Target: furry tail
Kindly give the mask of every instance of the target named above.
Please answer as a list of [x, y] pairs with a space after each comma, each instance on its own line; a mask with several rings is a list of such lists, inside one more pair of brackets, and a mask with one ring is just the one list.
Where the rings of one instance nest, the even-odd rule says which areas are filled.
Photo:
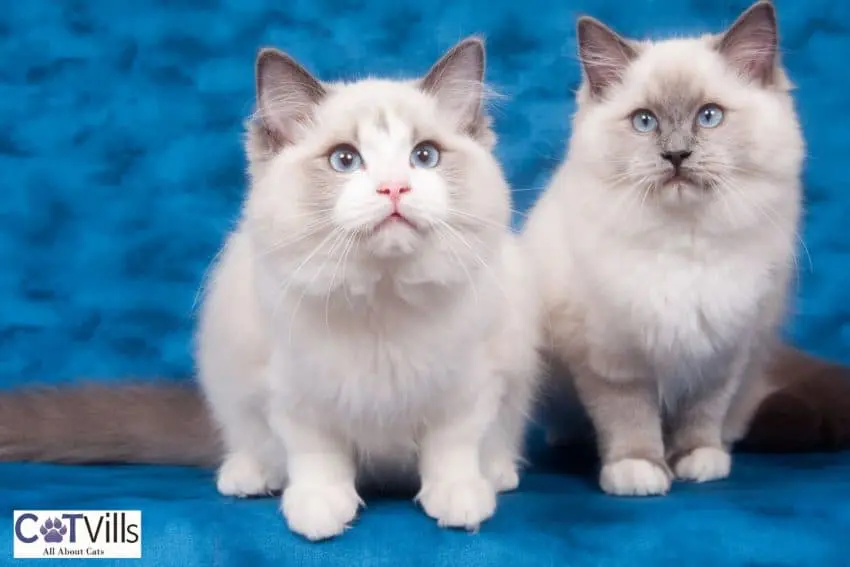
[[104, 385], [90, 384], [66, 387], [27, 388], [0, 394], [0, 461], [29, 461], [74, 464], [97, 463], [125, 463], [212, 466], [218, 464], [221, 458], [218, 437], [200, 392], [194, 387], [163, 383], [124, 385]]
[[850, 449], [850, 369], [815, 358], [792, 348], [784, 348], [773, 363], [767, 377], [769, 388], [753, 413], [746, 436], [737, 444], [741, 450], [753, 452], [795, 452], [834, 451]]

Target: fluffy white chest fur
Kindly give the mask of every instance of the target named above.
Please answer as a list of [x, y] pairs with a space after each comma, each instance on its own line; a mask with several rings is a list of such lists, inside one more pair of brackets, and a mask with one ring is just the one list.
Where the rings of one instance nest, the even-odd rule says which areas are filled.
[[[740, 210], [727, 213], [728, 203], [706, 203], [695, 220], [651, 208], [615, 211], [608, 195], [591, 195], [587, 178], [568, 166], [561, 170], [528, 227], [526, 237], [547, 267], [539, 274], [543, 291], [550, 304], [566, 301], [581, 313], [585, 336], [576, 340], [586, 343], [589, 363], [608, 377], [631, 379], [637, 371], [657, 377], [662, 396], [670, 401], [719, 368], [729, 363], [744, 346], [759, 339], [764, 328], [773, 328], [782, 309], [786, 284], [792, 272], [795, 234], [793, 205], [785, 227], [778, 227], [775, 222], [758, 222], [758, 215]], [[552, 251], [549, 243], [556, 239], [569, 243], [564, 250], [546, 258], [542, 257]], [[759, 191], [758, 185], [739, 187], [740, 191]]]
[[[254, 368], [240, 372], [242, 380], [226, 382], [226, 397], [254, 396], [258, 411], [269, 413], [272, 395], [278, 402], [275, 408], [323, 422], [346, 437], [366, 456], [403, 461], [412, 459], [420, 429], [446, 412], [461, 411], [457, 404], [466, 404], [484, 388], [500, 388], [500, 383], [479, 383], [473, 364], [489, 346], [478, 338], [505, 321], [493, 307], [497, 291], [496, 283], [482, 276], [473, 286], [447, 290], [440, 285], [415, 284], [406, 292], [419, 295], [427, 308], [418, 310], [398, 298], [392, 282], [351, 273], [343, 291], [327, 299], [317, 285], [315, 292], [277, 293], [280, 287], [268, 271], [254, 260], [257, 256], [246, 235], [234, 233], [218, 267], [216, 283], [208, 297], [210, 317], [216, 317], [207, 328], [211, 342], [217, 330], [223, 343], [206, 348], [219, 368], [244, 368], [245, 356]], [[243, 330], [236, 338], [231, 330]], [[232, 345], [234, 339], [245, 344]]]
[[[305, 414], [305, 419], [337, 420], [336, 428], [348, 437], [363, 457], [402, 461], [413, 459], [416, 443], [428, 423], [460, 411], [476, 397], [488, 389], [497, 400], [504, 385], [490, 377], [483, 365], [492, 358], [492, 345], [485, 340], [501, 325], [509, 325], [504, 312], [494, 308], [500, 299], [498, 283], [487, 272], [477, 271], [472, 282], [449, 286], [433, 282], [402, 283], [370, 272], [358, 274], [356, 266], [337, 294], [327, 299], [319, 289], [316, 295], [293, 294], [275, 299], [273, 286], [268, 294], [260, 294], [269, 303], [279, 301], [274, 314], [272, 337], [277, 348], [268, 384], [290, 412]], [[492, 269], [502, 273], [503, 259], [500, 254], [490, 260]]]
[[[654, 374], [663, 382], [699, 379], [700, 370], [748, 340], [758, 325], [758, 311], [765, 296], [773, 291], [769, 258], [757, 258], [754, 250], [728, 242], [721, 242], [671, 226], [654, 242], [646, 242], [637, 237], [625, 239], [617, 235], [596, 234], [598, 241], [576, 252], [576, 268], [585, 301], [597, 307], [587, 312], [589, 339], [625, 355], [636, 349]], [[609, 251], [604, 255], [583, 253], [598, 247]], [[585, 232], [585, 238], [594, 238]]]
[[[537, 360], [536, 296], [513, 236], [506, 233], [486, 269], [471, 269], [469, 281], [449, 286], [421, 281], [396, 290], [397, 282], [351, 273], [335, 294], [327, 297], [325, 286], [279, 294], [274, 272], [265, 267], [246, 232], [238, 231], [231, 236], [219, 262], [206, 297], [199, 337], [199, 377], [227, 442], [240, 449], [225, 462], [219, 477], [219, 490], [229, 494], [250, 494], [279, 487], [292, 465], [286, 444], [313, 451], [327, 443], [356, 460], [359, 473], [382, 484], [413, 480], [422, 451], [445, 435], [470, 436], [481, 447], [475, 462], [498, 490], [515, 487], [524, 425], [533, 394]], [[450, 472], [455, 466], [450, 454], [426, 466], [423, 476], [435, 466]], [[310, 474], [338, 475], [331, 461]], [[452, 454], [454, 439], [445, 438], [446, 448]]]

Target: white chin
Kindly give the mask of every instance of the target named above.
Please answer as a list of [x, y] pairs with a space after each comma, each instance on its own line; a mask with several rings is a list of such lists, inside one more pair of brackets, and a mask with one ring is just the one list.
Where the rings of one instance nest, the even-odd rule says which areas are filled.
[[400, 221], [392, 221], [392, 222], [380, 228], [370, 239], [369, 247], [370, 251], [374, 256], [384, 258], [400, 257], [412, 254], [416, 249], [422, 237], [412, 226]]
[[680, 207], [698, 204], [702, 202], [706, 192], [701, 188], [696, 186], [691, 183], [682, 181], [675, 181], [666, 184], [660, 188], [659, 195], [661, 202], [667, 205], [676, 206]]

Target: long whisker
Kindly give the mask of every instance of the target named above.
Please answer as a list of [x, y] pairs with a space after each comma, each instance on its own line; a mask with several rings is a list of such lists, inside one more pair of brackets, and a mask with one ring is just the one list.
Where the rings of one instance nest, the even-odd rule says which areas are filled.
[[[355, 235], [354, 242], [350, 248], [344, 252], [343, 259], [342, 274], [341, 278], [343, 282], [347, 282], [346, 273], [349, 255], [351, 250], [355, 249], [359, 245], [363, 235], [363, 232], [358, 230], [354, 233]], [[344, 294], [349, 307], [352, 307], [349, 292], [349, 287], [344, 285]]]
[[314, 228], [313, 230], [310, 230], [293, 239], [289, 239], [273, 243], [263, 250], [259, 251], [255, 254], [255, 259], [261, 259], [277, 253], [279, 253], [305, 241], [314, 238], [332, 223], [326, 223]]
[[624, 188], [612, 204], [607, 215], [602, 219], [601, 226], [614, 226], [618, 225], [624, 216], [628, 216], [635, 206], [636, 202], [636, 194], [632, 187]]
[[[719, 176], [712, 179], [725, 194], [737, 199], [744, 205], [744, 209], [752, 211], [755, 210], [755, 214], [760, 216], [765, 219], [779, 232], [784, 234], [787, 230], [780, 226], [776, 211], [762, 206], [750, 198], [742, 191], [729, 182], [726, 178]], [[805, 253], [808, 261], [809, 271], [813, 271], [813, 262], [810, 252], [801, 235], [795, 230], [793, 235]], [[799, 276], [800, 269], [796, 252], [792, 257], [796, 272]]]
[[[356, 234], [354, 233], [349, 233], [345, 240], [342, 252], [339, 257], [335, 265], [325, 298], [325, 322], [328, 333], [330, 332], [329, 317], [330, 298], [334, 290], [334, 285], [336, 282], [336, 277], [340, 267], [347, 256], [350, 249], [353, 244]], [[328, 253], [332, 255], [332, 251]]]
[[507, 230], [508, 226], [499, 222], [488, 219], [457, 209], [449, 207], [448, 210], [449, 214], [473, 221], [479, 224], [497, 228], [503, 230]]
[[[331, 225], [334, 221], [328, 216], [323, 216], [320, 214], [310, 213], [312, 214], [296, 215], [290, 218], [293, 220], [298, 220], [311, 219], [311, 222], [304, 222], [299, 228], [299, 234], [294, 238], [287, 234], [285, 237], [268, 245], [265, 249], [257, 253], [256, 257], [261, 258], [289, 247], [304, 240], [312, 237]], [[321, 213], [328, 210], [323, 210], [316, 213]]]
[[476, 305], [480, 305], [480, 299], [477, 287], [473, 278], [466, 265], [448, 239], [444, 234], [442, 225], [438, 224], [436, 228], [435, 233], [464, 272], [468, 279], [475, 298]]
[[226, 244], [218, 250], [203, 273], [198, 289], [196, 292], [190, 311], [192, 313], [194, 313], [198, 307], [201, 299], [205, 294], [208, 281], [212, 274], [212, 272], [217, 265], [218, 261], [225, 252], [227, 244]]
[[275, 317], [281, 301], [289, 288], [301, 271], [332, 238], [336, 238], [343, 229], [336, 228], [323, 238], [320, 242], [298, 265], [290, 275], [278, 291], [278, 296], [273, 309], [273, 317]]
[[510, 303], [510, 297], [502, 285], [501, 280], [495, 273], [491, 267], [462, 235], [450, 225], [444, 221], [440, 221], [440, 225], [444, 227], [447, 231], [467, 247], [477, 261], [488, 273], [493, 278], [494, 284], [504, 297], [505, 300]]
[[288, 341], [290, 345], [292, 344], [293, 332], [297, 313], [310, 285], [312, 285], [326, 266], [331, 253], [346, 236], [345, 232], [340, 227], [332, 232], [335, 236], [331, 248], [325, 257], [321, 265], [316, 271], [307, 286], [304, 286], [298, 300], [293, 308], [290, 318], [288, 337]]

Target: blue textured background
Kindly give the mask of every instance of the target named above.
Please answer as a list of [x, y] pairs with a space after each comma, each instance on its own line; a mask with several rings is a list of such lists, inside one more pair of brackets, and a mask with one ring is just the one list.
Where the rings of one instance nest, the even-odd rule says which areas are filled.
[[[746, 0], [457, 0], [453, 2], [325, 0], [1, 0], [0, 11], [0, 386], [70, 380], [83, 376], [106, 380], [153, 375], [180, 379], [189, 376], [193, 302], [202, 274], [235, 217], [244, 188], [244, 163], [240, 145], [241, 122], [252, 110], [253, 60], [257, 47], [272, 44], [288, 51], [325, 79], [380, 74], [394, 76], [423, 73], [440, 52], [467, 33], [485, 33], [489, 50], [488, 80], [508, 98], [497, 108], [498, 152], [517, 191], [517, 208], [526, 208], [561, 157], [579, 73], [575, 57], [574, 18], [587, 11], [629, 35], [702, 32], [730, 23], [747, 4]], [[707, 486], [678, 486], [668, 499], [635, 502], [605, 498], [593, 486], [591, 465], [574, 469], [549, 463], [529, 476], [520, 493], [505, 497], [499, 515], [476, 536], [439, 531], [406, 501], [373, 502], [356, 528], [338, 542], [309, 547], [287, 533], [273, 501], [233, 502], [216, 496], [207, 471], [135, 467], [107, 469], [12, 465], [0, 466], [0, 507], [137, 507], [144, 510], [146, 563], [199, 565], [259, 565], [265, 556], [285, 565], [325, 565], [333, 561], [381, 565], [585, 565], [676, 564], [685, 559], [694, 565], [848, 565], [850, 524], [848, 458], [817, 456], [769, 460], [744, 458], [730, 481]], [[798, 88], [799, 108], [811, 151], [805, 183], [809, 210], [804, 236], [812, 260], [802, 254], [800, 294], [789, 335], [809, 350], [850, 362], [850, 237], [847, 230], [850, 208], [848, 112], [850, 105], [850, 2], [839, 0], [778, 0], [785, 61]], [[0, 518], [0, 562], [10, 559], [10, 526]]]

